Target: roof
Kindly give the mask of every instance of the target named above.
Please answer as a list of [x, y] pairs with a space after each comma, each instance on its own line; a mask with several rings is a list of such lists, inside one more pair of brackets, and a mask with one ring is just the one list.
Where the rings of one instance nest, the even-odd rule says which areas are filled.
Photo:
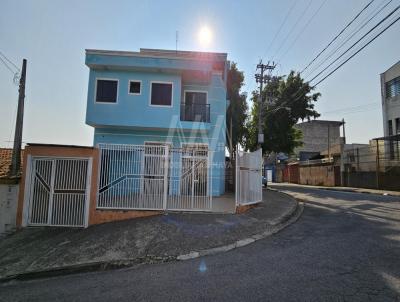
[[153, 49], [141, 48], [139, 52], [129, 51], [108, 50], [90, 49], [86, 49], [86, 54], [93, 54], [104, 55], [117, 56], [140, 57], [149, 57], [164, 58], [185, 59], [189, 59], [211, 61], [227, 61], [227, 53], [211, 52], [187, 51], [182, 51], [158, 49]]
[[391, 69], [395, 67], [399, 64], [400, 64], [400, 59], [399, 61], [390, 66], [390, 67], [383, 72], [382, 71], [381, 75], [386, 73], [391, 70]]
[[325, 120], [313, 120], [309, 121], [303, 122], [296, 124], [297, 125], [315, 124], [327, 124], [331, 125], [340, 126], [343, 124], [343, 121], [339, 121]]
[[[11, 164], [12, 154], [12, 150], [14, 149], [8, 148], [0, 148], [0, 178], [7, 178], [9, 175], [9, 169]], [[21, 153], [21, 169], [20, 174], [22, 170], [23, 160], [23, 154], [24, 150], [22, 150]]]
[[73, 145], [55, 144], [37, 143], [28, 143], [25, 145], [30, 146], [36, 146], [53, 147], [61, 147], [78, 148], [83, 148], [92, 149], [95, 147], [89, 146]]

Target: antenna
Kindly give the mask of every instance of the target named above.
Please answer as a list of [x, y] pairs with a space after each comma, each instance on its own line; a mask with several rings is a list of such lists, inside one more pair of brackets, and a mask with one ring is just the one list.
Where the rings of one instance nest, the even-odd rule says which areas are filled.
[[178, 30], [176, 30], [176, 53], [178, 50]]

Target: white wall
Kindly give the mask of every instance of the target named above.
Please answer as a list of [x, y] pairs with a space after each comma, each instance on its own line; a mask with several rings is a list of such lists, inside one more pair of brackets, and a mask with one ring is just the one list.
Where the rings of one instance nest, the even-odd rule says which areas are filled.
[[4, 184], [0, 184], [0, 236], [4, 235], [6, 231], [7, 232], [12, 231], [16, 226], [17, 199], [18, 195], [19, 185], [11, 184], [10, 185]]

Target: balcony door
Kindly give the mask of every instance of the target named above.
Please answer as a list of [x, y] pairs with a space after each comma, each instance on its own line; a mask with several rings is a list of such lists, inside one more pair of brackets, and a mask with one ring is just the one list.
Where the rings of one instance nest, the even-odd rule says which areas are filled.
[[207, 108], [207, 92], [193, 91], [185, 91], [185, 104], [184, 108], [185, 114], [185, 121], [199, 121], [203, 122], [207, 121], [207, 113], [208, 115]]

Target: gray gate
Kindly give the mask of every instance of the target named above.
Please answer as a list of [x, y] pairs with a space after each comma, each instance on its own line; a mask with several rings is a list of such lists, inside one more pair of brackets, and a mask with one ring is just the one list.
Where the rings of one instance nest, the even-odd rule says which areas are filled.
[[87, 225], [88, 198], [89, 192], [90, 174], [89, 159], [73, 158], [32, 158], [32, 165], [30, 185], [29, 207], [28, 224], [34, 226], [68, 226], [83, 227]]

